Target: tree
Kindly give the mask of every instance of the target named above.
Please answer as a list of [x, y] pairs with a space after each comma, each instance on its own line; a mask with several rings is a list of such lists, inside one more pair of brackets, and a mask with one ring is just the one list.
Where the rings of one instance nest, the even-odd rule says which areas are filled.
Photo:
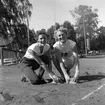
[[59, 23], [56, 23], [50, 27], [47, 31], [48, 36], [49, 40], [49, 44], [52, 46], [55, 42], [56, 37], [55, 39], [54, 35], [54, 31], [61, 27], [61, 26], [65, 28], [67, 28], [67, 35], [68, 39], [70, 39], [76, 41], [76, 33], [73, 27], [69, 21], [65, 21], [64, 23], [60, 25]]
[[78, 32], [82, 33], [80, 34], [83, 35], [83, 28], [85, 25], [85, 30], [86, 36], [93, 37], [91, 36], [95, 34], [93, 33], [97, 30], [98, 26], [97, 28], [98, 22], [98, 16], [97, 11], [99, 10], [95, 9], [93, 11], [91, 6], [82, 5], [79, 5], [79, 7], [75, 8], [74, 11], [71, 11], [72, 16], [75, 18], [76, 22], [75, 26], [77, 27]]
[[96, 51], [100, 50], [100, 46], [99, 48], [100, 44], [98, 37], [93, 37], [95, 38], [92, 38], [90, 43], [91, 49], [91, 50], [95, 50]]
[[105, 27], [101, 26], [97, 31], [98, 37], [97, 35], [97, 40], [99, 44], [98, 49], [101, 50], [105, 50]]
[[78, 53], [80, 54], [84, 54], [85, 53], [84, 50], [84, 39], [81, 35], [81, 37], [77, 38], [77, 43]]
[[92, 36], [93, 38], [94, 36], [96, 31], [98, 27], [97, 28], [98, 22], [98, 16], [97, 11], [99, 10], [95, 9], [92, 9], [92, 6], [82, 5], [80, 5], [73, 10], [74, 11], [70, 11], [71, 15], [74, 17], [75, 21], [75, 23], [76, 31], [79, 37], [81, 36], [84, 37], [85, 41], [88, 37], [91, 41]]
[[51, 46], [55, 43], [54, 32], [56, 30], [60, 27], [60, 24], [58, 23], [56, 23], [53, 25], [48, 29], [47, 30], [48, 37], [49, 41], [49, 43]]
[[55, 29], [54, 31], [57, 30], [60, 26], [60, 24], [56, 22], [54, 25]]
[[76, 30], [75, 32], [74, 28], [69, 21], [65, 21], [62, 26], [65, 28], [67, 28], [67, 35], [68, 39], [70, 39], [74, 41], [76, 41]]
[[[14, 38], [19, 35], [20, 30], [21, 28], [19, 24], [26, 24], [27, 27], [27, 25], [26, 21], [27, 17], [25, 14], [26, 14], [25, 9], [28, 8], [27, 11], [27, 15], [30, 16], [31, 16], [31, 12], [30, 9], [32, 6], [28, 0], [11, 0], [13, 1], [7, 0], [0, 0], [0, 4], [1, 6], [0, 11], [2, 11], [2, 9], [6, 11], [3, 11], [0, 17], [0, 35], [4, 38], [8, 40], [8, 36], [12, 36]], [[24, 5], [24, 1], [25, 3], [28, 5]], [[27, 35], [25, 31], [24, 35]], [[18, 35], [17, 33], [18, 30]]]

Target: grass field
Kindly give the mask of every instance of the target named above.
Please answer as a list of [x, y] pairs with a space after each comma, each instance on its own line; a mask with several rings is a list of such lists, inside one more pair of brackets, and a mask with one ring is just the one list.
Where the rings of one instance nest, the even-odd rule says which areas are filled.
[[[65, 84], [59, 84], [55, 85], [51, 84], [37, 85], [32, 85], [28, 83], [22, 83], [20, 80], [20, 78], [22, 74], [20, 68], [19, 69], [18, 65], [6, 66], [1, 66], [0, 69], [0, 74], [2, 78], [0, 79], [1, 83], [1, 91], [5, 92], [4, 93], [8, 92], [12, 97], [13, 95], [13, 100], [8, 100], [4, 102], [0, 101], [0, 105], [105, 105], [105, 99], [104, 101], [105, 92], [105, 88], [103, 84], [105, 84], [105, 58], [97, 58], [93, 57], [95, 58], [86, 58], [80, 59], [80, 72], [79, 83], [75, 84], [77, 85], [68, 84], [64, 83]], [[55, 71], [59, 76], [59, 74], [53, 66], [54, 73]], [[73, 68], [71, 71], [71, 72], [73, 76], [74, 71]], [[45, 78], [48, 78], [47, 73], [45, 73]]]

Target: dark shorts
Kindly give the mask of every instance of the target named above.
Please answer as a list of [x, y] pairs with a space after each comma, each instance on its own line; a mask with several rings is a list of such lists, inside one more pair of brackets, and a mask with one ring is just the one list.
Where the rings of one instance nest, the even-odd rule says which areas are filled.
[[[40, 66], [37, 61], [33, 60], [34, 59], [29, 59], [25, 57], [24, 57], [21, 62], [22, 63], [26, 64], [29, 68], [30, 66], [32, 70], [35, 70], [39, 68]], [[39, 56], [43, 62], [47, 65], [49, 65], [49, 57], [44, 55], [40, 56]]]
[[[42, 81], [40, 79], [43, 75], [45, 70], [43, 69], [39, 69], [37, 68], [41, 67], [40, 66], [35, 60], [29, 59], [25, 57], [21, 60], [20, 65], [21, 69], [25, 76], [29, 79], [32, 84], [38, 84]], [[41, 57], [40, 55], [40, 57], [45, 64], [48, 65], [49, 65], [49, 57], [47, 56], [42, 55]], [[37, 75], [36, 72], [34, 71], [38, 69], [39, 71], [39, 72]]]

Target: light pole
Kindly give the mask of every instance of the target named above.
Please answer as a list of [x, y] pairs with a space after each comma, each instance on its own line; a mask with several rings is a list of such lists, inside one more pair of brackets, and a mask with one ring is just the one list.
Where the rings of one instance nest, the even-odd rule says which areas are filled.
[[28, 7], [27, 0], [25, 0], [24, 3], [24, 10], [25, 8], [24, 13], [26, 13], [26, 17], [27, 29], [27, 39], [28, 47], [30, 45], [30, 41], [29, 32], [29, 18], [28, 11]]
[[28, 47], [30, 45], [30, 41], [29, 32], [29, 19], [28, 12], [28, 8], [27, 10], [27, 33], [28, 43]]
[[83, 16], [83, 30], [84, 38], [85, 50], [85, 55], [87, 55], [87, 43], [86, 36], [85, 25], [85, 21]]
[[54, 0], [54, 37], [56, 41], [56, 34], [55, 36], [56, 26], [56, 0]]
[[54, 31], [56, 31], [56, 0], [55, 0], [54, 5], [54, 20], [55, 24]]

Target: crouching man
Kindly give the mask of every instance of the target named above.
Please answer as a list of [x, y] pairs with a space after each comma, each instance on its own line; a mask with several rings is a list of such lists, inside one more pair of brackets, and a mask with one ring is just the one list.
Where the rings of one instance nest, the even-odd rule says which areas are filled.
[[[43, 78], [44, 71], [46, 71], [47, 72], [49, 76], [53, 81], [54, 82], [58, 80], [58, 78], [54, 73], [52, 70], [52, 65], [50, 55], [50, 46], [51, 45], [47, 44], [47, 38], [46, 33], [40, 32], [38, 36], [38, 38], [37, 43], [35, 43], [31, 45], [28, 47], [26, 52], [23, 58], [20, 63], [21, 69], [24, 74], [25, 77], [23, 78], [25, 78], [30, 82], [35, 85], [46, 83], [46, 82]], [[39, 70], [39, 72], [37, 75], [36, 70]]]
[[[55, 31], [55, 37], [57, 41], [56, 42], [53, 46], [55, 52], [52, 57], [53, 61], [54, 64], [57, 69], [61, 75], [62, 80], [67, 83], [74, 84], [76, 84], [79, 74], [79, 61], [77, 51], [77, 47], [75, 42], [71, 40], [67, 39], [67, 29], [62, 27], [59, 28], [59, 29]], [[71, 69], [74, 68], [75, 68], [75, 73], [73, 77], [72, 79], [70, 73], [70, 69]]]

